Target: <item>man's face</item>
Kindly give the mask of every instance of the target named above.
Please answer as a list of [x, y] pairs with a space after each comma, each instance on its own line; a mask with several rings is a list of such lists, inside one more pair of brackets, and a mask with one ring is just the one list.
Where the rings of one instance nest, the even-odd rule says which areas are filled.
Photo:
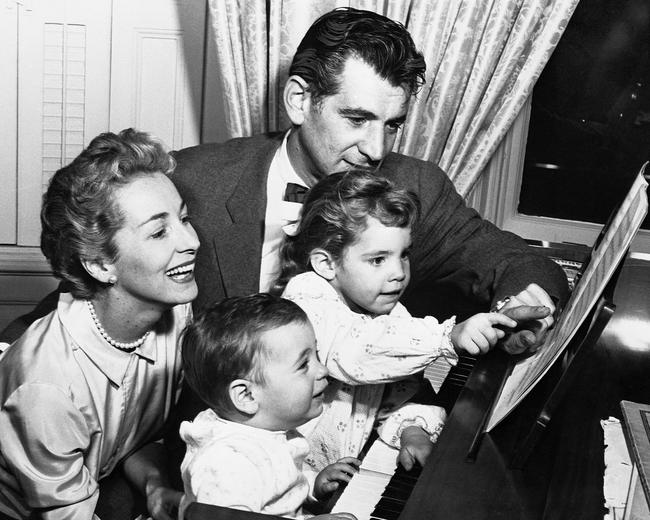
[[321, 98], [316, 104], [308, 92], [305, 99], [304, 119], [298, 128], [295, 138], [289, 147], [289, 157], [297, 172], [313, 180], [338, 171], [345, 171], [355, 166], [375, 169], [392, 148], [398, 131], [406, 117], [410, 95], [403, 86], [396, 87], [376, 74], [373, 68], [357, 58], [348, 58], [341, 73], [339, 93]]

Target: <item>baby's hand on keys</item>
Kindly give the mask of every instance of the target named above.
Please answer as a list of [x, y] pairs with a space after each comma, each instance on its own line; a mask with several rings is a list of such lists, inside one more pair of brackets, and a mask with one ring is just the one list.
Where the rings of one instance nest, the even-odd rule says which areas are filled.
[[312, 517], [312, 520], [357, 520], [357, 517], [350, 513], [333, 513], [335, 514], [329, 513], [331, 514], [325, 514], [319, 515]]
[[315, 480], [314, 487], [314, 496], [320, 500], [326, 497], [336, 490], [340, 486], [340, 482], [349, 482], [353, 475], [358, 472], [360, 461], [353, 457], [345, 457], [332, 464], [327, 466], [319, 472]]
[[517, 322], [506, 315], [494, 312], [488, 313], [479, 313], [460, 323], [455, 325], [452, 329], [450, 336], [453, 344], [456, 349], [465, 351], [472, 355], [477, 355], [488, 352], [499, 340], [505, 336], [505, 332], [496, 326], [513, 328], [517, 326]]

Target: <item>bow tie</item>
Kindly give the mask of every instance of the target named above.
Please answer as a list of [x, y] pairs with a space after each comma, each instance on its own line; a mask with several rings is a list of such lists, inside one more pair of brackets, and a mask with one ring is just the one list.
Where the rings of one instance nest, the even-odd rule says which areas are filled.
[[284, 201], [298, 203], [302, 204], [304, 201], [309, 190], [309, 188], [300, 185], [295, 183], [287, 183], [284, 195]]

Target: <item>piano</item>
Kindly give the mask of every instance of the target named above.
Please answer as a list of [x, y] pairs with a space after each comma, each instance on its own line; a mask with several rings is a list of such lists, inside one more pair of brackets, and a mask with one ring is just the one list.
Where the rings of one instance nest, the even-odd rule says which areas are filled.
[[[650, 256], [632, 253], [624, 261], [613, 295], [616, 311], [576, 375], [567, 394], [554, 412], [550, 422], [522, 467], [513, 468], [511, 463], [515, 448], [548, 394], [553, 375], [552, 370], [502, 423], [491, 432], [483, 435], [477, 449], [471, 450], [492, 396], [497, 390], [508, 367], [509, 357], [497, 350], [478, 359], [467, 378], [448, 376], [460, 388], [441, 436], [424, 468], [407, 475], [395, 466], [394, 451], [391, 468], [373, 495], [362, 482], [355, 484], [356, 475], [348, 486], [353, 495], [358, 494], [366, 518], [406, 520], [459, 518], [464, 520], [513, 519], [567, 519], [602, 520], [605, 514], [603, 489], [604, 459], [603, 435], [600, 420], [611, 416], [620, 418], [620, 399], [650, 403]], [[266, 515], [247, 513], [195, 503], [188, 509], [189, 520], [220, 520], [269, 519]], [[551, 255], [579, 262], [588, 252], [587, 248], [540, 243]], [[389, 498], [378, 498], [385, 481]], [[353, 507], [337, 503], [333, 509]], [[349, 500], [345, 491], [340, 500]]]

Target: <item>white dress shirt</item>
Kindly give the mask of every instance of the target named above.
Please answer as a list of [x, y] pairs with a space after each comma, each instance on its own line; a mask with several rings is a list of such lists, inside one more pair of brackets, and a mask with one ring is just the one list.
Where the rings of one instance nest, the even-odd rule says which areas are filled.
[[262, 247], [259, 291], [267, 292], [280, 273], [280, 263], [279, 252], [284, 236], [283, 227], [297, 220], [299, 216], [302, 204], [284, 201], [283, 198], [287, 183], [295, 183], [306, 187], [305, 181], [297, 173], [290, 163], [287, 151], [287, 141], [290, 131], [288, 131], [285, 136], [271, 163], [267, 180], [267, 203], [265, 217], [264, 239]]

